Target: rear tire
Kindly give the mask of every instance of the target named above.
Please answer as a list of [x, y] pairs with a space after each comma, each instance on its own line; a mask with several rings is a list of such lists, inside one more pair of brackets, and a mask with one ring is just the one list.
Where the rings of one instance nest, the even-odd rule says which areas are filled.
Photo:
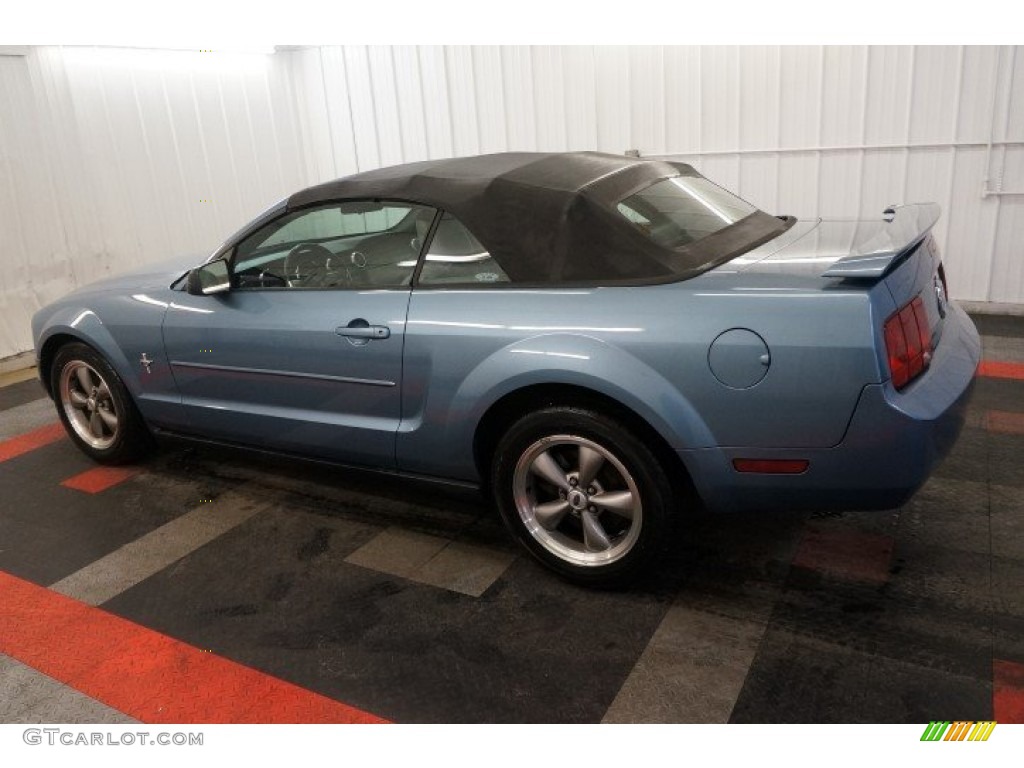
[[76, 342], [63, 345], [55, 355], [50, 372], [51, 389], [60, 419], [72, 440], [80, 450], [99, 463], [108, 464], [121, 464], [137, 460], [145, 456], [152, 448], [152, 437], [121, 379], [114, 370], [98, 352], [84, 343]]
[[526, 415], [510, 427], [498, 444], [492, 465], [492, 489], [501, 515], [510, 532], [542, 563], [571, 582], [593, 587], [619, 587], [629, 584], [659, 562], [672, 537], [673, 486], [660, 460], [626, 425], [599, 412], [577, 407], [553, 406]]

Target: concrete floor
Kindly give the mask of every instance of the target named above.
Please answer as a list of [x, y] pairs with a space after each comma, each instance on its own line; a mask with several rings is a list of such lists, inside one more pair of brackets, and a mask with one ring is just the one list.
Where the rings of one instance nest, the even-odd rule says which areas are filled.
[[981, 318], [986, 359], [1014, 364], [997, 376], [980, 376], [966, 426], [951, 456], [907, 506], [884, 513], [748, 515], [700, 519], [658, 573], [629, 592], [595, 592], [566, 585], [523, 555], [508, 540], [490, 509], [475, 494], [219, 449], [173, 445], [142, 466], [112, 471], [92, 465], [54, 426], [56, 414], [33, 380], [0, 389], [0, 722], [398, 721], [403, 722], [918, 722], [944, 719], [1024, 721], [1024, 318]]

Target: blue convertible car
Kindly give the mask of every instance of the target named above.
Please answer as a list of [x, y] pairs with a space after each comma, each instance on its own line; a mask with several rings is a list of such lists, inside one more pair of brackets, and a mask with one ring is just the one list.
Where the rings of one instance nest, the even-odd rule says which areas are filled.
[[670, 545], [673, 519], [698, 504], [712, 511], [894, 507], [918, 489], [957, 436], [979, 358], [979, 338], [969, 318], [948, 299], [943, 265], [930, 232], [940, 212], [931, 204], [892, 207], [874, 221], [798, 220], [763, 213], [682, 164], [592, 153], [546, 154], [513, 153], [417, 163], [363, 173], [296, 192], [231, 237], [203, 263], [151, 268], [83, 288], [38, 312], [33, 323], [40, 376], [74, 442], [98, 462], [129, 462], [149, 447], [153, 433], [166, 432], [412, 475], [476, 483], [490, 490], [509, 530], [543, 563], [576, 582], [609, 585], [632, 579]]

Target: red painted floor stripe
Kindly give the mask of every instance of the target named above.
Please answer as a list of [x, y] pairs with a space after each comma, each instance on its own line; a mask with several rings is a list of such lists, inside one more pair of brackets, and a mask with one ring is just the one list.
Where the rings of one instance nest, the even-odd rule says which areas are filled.
[[993, 719], [1000, 723], [1007, 723], [1024, 724], [1024, 664], [997, 659], [993, 659]]
[[1007, 434], [1015, 434], [1019, 435], [1024, 434], [1024, 413], [990, 410], [985, 413], [984, 421], [984, 425], [986, 429], [992, 432]]
[[1024, 380], [1024, 364], [999, 361], [983, 360], [980, 364], [978, 371], [978, 375], [988, 377]]
[[0, 442], [0, 463], [9, 460], [61, 439], [66, 433], [62, 425], [58, 422]]
[[387, 722], [371, 714], [200, 649], [0, 571], [0, 651], [117, 710], [145, 723], [376, 723]]
[[852, 581], [882, 584], [889, 579], [889, 571], [894, 541], [892, 537], [850, 529], [832, 529], [809, 526], [805, 532], [793, 561], [793, 566], [814, 570], [826, 575]]
[[129, 467], [100, 466], [75, 475], [61, 482], [62, 486], [92, 494], [99, 493], [119, 484], [139, 473], [141, 469]]

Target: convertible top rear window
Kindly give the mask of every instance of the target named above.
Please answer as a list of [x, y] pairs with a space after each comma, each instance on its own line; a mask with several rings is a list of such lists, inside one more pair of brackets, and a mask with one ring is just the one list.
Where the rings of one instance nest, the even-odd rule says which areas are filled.
[[698, 176], [677, 176], [656, 182], [621, 201], [617, 207], [620, 213], [650, 238], [663, 247], [674, 249], [689, 245], [727, 227], [756, 212], [756, 208], [706, 179]]

